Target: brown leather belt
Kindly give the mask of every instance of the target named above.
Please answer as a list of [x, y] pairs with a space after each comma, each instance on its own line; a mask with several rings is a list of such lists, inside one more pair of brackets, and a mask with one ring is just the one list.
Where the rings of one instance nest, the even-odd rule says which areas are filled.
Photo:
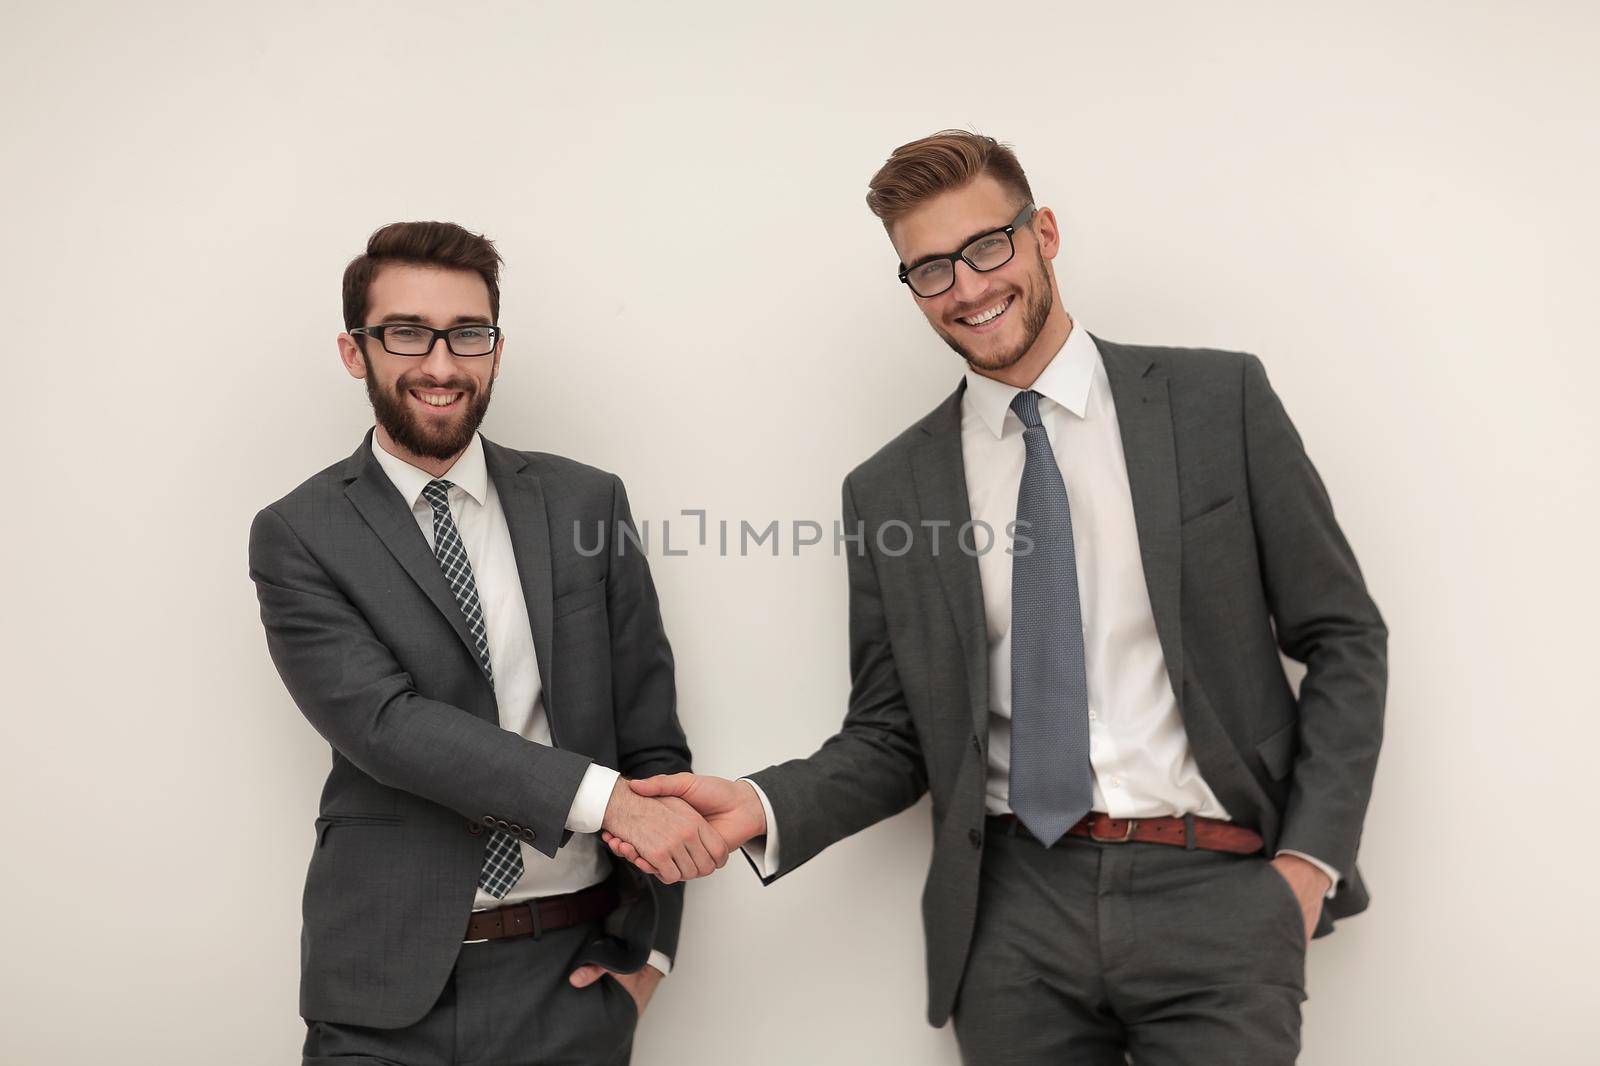
[[621, 902], [617, 890], [609, 884], [604, 883], [572, 893], [539, 898], [471, 913], [463, 942], [477, 942], [529, 935], [538, 937], [541, 933], [598, 920], [613, 912]]
[[[1101, 812], [1091, 812], [1069, 829], [1067, 835], [1091, 839], [1099, 843], [1118, 844], [1133, 842], [1161, 844], [1246, 855], [1260, 852], [1264, 845], [1262, 837], [1255, 831], [1227, 821], [1196, 816], [1134, 819], [1115, 819]], [[999, 831], [1009, 835], [1033, 836], [1012, 813], [989, 817]]]

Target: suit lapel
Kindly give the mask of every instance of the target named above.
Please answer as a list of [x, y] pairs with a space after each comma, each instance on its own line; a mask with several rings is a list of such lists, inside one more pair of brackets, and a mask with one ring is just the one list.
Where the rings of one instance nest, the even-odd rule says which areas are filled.
[[348, 473], [353, 477], [346, 489], [346, 496], [389, 551], [452, 627], [476, 663], [478, 654], [460, 608], [456, 602], [437, 560], [423, 536], [409, 507], [371, 452], [371, 430], [348, 463]]
[[1124, 347], [1094, 338], [1105, 365], [1118, 420], [1132, 498], [1142, 563], [1157, 631], [1174, 695], [1182, 702], [1183, 652], [1181, 621], [1181, 539], [1177, 464], [1167, 378], [1149, 359]]
[[911, 458], [919, 519], [927, 522], [948, 521], [939, 540], [940, 549], [932, 558], [964, 653], [974, 726], [981, 731], [987, 729], [989, 677], [987, 631], [977, 557], [959, 547], [958, 536], [971, 520], [960, 433], [963, 380], [951, 396], [920, 423], [925, 435]]
[[545, 710], [555, 744], [559, 746], [561, 735], [552, 695], [553, 599], [553, 577], [548, 515], [541, 481], [521, 453], [500, 446], [484, 438], [483, 442], [488, 472], [496, 488], [509, 531], [533, 638]]

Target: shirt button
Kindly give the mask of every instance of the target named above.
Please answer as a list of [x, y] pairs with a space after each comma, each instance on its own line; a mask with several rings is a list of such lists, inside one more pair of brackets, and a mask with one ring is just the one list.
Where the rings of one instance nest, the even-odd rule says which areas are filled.
[[974, 828], [969, 830], [968, 838], [973, 848], [976, 849], [981, 848], [982, 842], [982, 834], [978, 829]]
[[1122, 788], [1122, 781], [1120, 777], [1113, 777], [1110, 782], [1111, 786], [1114, 788]]
[[1090, 721], [1098, 721], [1098, 715], [1096, 711], [1090, 710], [1088, 713], [1088, 717]]

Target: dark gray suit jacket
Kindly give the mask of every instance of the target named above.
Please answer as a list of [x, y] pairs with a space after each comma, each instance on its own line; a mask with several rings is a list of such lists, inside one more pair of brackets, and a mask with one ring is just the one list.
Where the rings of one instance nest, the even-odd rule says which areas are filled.
[[[503, 819], [537, 850], [552, 856], [568, 839], [564, 822], [582, 777], [593, 760], [635, 777], [688, 770], [691, 757], [675, 711], [674, 666], [644, 555], [617, 530], [632, 523], [623, 486], [615, 476], [558, 456], [506, 449], [484, 439], [486, 464], [503, 506], [525, 597], [554, 747], [536, 744], [500, 727], [492, 688], [481, 670], [460, 610], [408, 506], [370, 452], [371, 432], [356, 451], [258, 513], [251, 528], [249, 554], [269, 651], [294, 701], [333, 749], [303, 901], [301, 1014], [311, 1019], [382, 1028], [402, 1027], [420, 1019], [439, 996], [460, 949], [487, 838], [484, 820]], [[614, 876], [639, 888], [639, 901], [614, 918], [613, 933], [591, 945], [588, 959], [628, 972], [641, 966], [652, 948], [675, 954], [683, 886], [664, 887], [620, 863]]]
[[[1368, 905], [1356, 855], [1380, 746], [1386, 678], [1386, 629], [1336, 521], [1326, 492], [1256, 357], [1237, 353], [1125, 346], [1096, 339], [1109, 379], [1127, 462], [1142, 561], [1160, 642], [1193, 753], [1204, 778], [1237, 822], [1261, 830], [1269, 853], [1285, 847], [1316, 856], [1344, 873], [1318, 932]], [[816, 753], [751, 775], [771, 800], [781, 837], [780, 877], [844, 837], [900, 811], [931, 789], [935, 848], [923, 898], [931, 1023], [942, 1026], [955, 1004], [974, 925], [984, 829], [989, 660], [977, 558], [952, 547], [952, 532], [970, 520], [960, 435], [961, 385], [946, 401], [852, 472], [843, 485], [846, 531], [866, 523], [865, 554], [849, 551], [851, 696], [843, 728]], [[936, 555], [924, 535], [899, 557], [880, 550], [873, 532], [885, 523], [950, 522]], [[1298, 701], [1282, 668], [1278, 650], [1307, 666]], [[897, 525], [884, 541], [896, 551], [905, 538]]]

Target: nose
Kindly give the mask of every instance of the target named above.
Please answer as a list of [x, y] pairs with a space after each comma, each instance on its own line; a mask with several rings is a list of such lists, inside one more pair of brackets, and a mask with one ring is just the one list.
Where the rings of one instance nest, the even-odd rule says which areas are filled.
[[421, 358], [420, 370], [427, 376], [438, 381], [447, 380], [453, 376], [455, 371], [454, 358], [444, 337], [438, 337], [427, 354]]
[[974, 300], [986, 290], [987, 285], [982, 275], [963, 260], [958, 260], [954, 266], [954, 282], [949, 292], [959, 303], [968, 303]]

